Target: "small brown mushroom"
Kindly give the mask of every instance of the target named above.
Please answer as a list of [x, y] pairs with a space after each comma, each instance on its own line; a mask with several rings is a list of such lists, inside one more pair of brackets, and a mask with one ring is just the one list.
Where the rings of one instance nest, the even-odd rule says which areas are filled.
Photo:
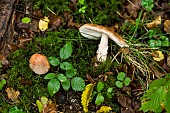
[[44, 74], [48, 72], [50, 68], [50, 63], [48, 61], [46, 56], [39, 54], [35, 53], [37, 54], [33, 54], [30, 59], [29, 61], [29, 65], [32, 70], [37, 74], [42, 75], [40, 74]]

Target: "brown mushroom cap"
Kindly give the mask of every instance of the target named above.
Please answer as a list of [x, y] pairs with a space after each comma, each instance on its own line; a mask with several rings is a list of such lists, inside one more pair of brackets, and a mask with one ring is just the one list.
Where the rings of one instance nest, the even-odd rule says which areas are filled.
[[101, 38], [103, 32], [104, 35], [105, 34], [112, 40], [121, 47], [129, 47], [121, 36], [115, 32], [108, 28], [100, 25], [92, 24], [86, 24], [82, 26], [79, 28], [79, 30], [82, 36], [87, 37], [85, 38], [93, 39], [97, 40]]
[[50, 68], [50, 63], [48, 61], [46, 56], [39, 54], [35, 53], [37, 54], [33, 54], [30, 59], [29, 61], [29, 65], [32, 70], [37, 74], [42, 75], [40, 74], [44, 74], [48, 72]]

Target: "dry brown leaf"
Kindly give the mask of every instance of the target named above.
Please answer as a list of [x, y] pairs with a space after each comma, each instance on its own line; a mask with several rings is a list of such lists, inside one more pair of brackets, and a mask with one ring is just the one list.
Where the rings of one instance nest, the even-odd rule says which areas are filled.
[[9, 63], [5, 56], [4, 56], [0, 54], [0, 63], [2, 63], [2, 65], [8, 65]]
[[44, 107], [41, 113], [57, 113], [57, 108], [55, 104], [51, 101], [48, 101], [48, 104], [45, 106]]
[[12, 100], [14, 102], [16, 102], [18, 98], [18, 97], [20, 94], [20, 92], [18, 91], [16, 91], [12, 88], [7, 88], [6, 90], [8, 98]]
[[126, 8], [128, 12], [132, 17], [137, 18], [139, 8], [141, 7], [141, 0], [133, 0], [129, 1], [131, 0], [127, 1], [129, 2], [127, 6], [126, 7]]
[[170, 20], [166, 20], [164, 23], [164, 30], [168, 33], [170, 33]]
[[161, 24], [161, 16], [158, 16], [156, 19], [149, 23], [147, 23], [147, 27], [150, 29], [154, 28]]
[[167, 64], [170, 68], [170, 53], [167, 58]]

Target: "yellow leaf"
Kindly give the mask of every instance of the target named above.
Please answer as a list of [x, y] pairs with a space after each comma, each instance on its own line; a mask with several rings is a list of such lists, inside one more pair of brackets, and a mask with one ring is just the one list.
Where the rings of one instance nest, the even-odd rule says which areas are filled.
[[45, 16], [44, 19], [40, 19], [39, 24], [39, 29], [42, 31], [46, 31], [44, 30], [48, 29], [48, 24], [50, 20], [49, 21], [48, 17]]
[[156, 19], [149, 23], [147, 23], [147, 27], [150, 29], [154, 28], [155, 27], [156, 27], [161, 24], [161, 16], [158, 16]]
[[94, 86], [94, 84], [88, 84], [82, 94], [81, 100], [81, 104], [82, 102], [84, 112], [88, 112], [88, 105], [91, 98], [92, 93]]
[[6, 90], [8, 98], [9, 98], [13, 101], [16, 102], [20, 93], [19, 91], [16, 91], [12, 88], [7, 88]]
[[111, 109], [112, 111], [112, 108], [107, 106], [101, 106], [99, 110], [98, 109], [97, 113], [108, 113]]
[[164, 55], [163, 55], [162, 51], [159, 51], [159, 50], [153, 53], [153, 59], [156, 61], [160, 61], [164, 59]]

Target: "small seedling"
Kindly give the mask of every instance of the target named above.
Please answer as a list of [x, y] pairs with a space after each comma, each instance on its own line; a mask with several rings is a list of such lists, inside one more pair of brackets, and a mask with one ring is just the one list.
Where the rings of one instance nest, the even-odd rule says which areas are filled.
[[148, 12], [152, 11], [152, 9], [154, 6], [154, 0], [142, 0], [141, 4], [146, 10]]
[[[66, 74], [60, 73], [49, 73], [43, 78], [46, 79], [50, 79], [50, 81], [48, 83], [48, 90], [51, 96], [52, 96], [59, 91], [60, 87], [60, 82], [61, 84], [61, 85], [65, 91], [68, 91], [70, 87], [71, 86], [73, 90], [78, 91], [83, 91], [85, 87], [85, 83], [83, 79], [79, 77], [74, 77], [77, 73], [77, 69], [74, 69], [71, 63], [69, 62], [62, 62], [57, 58], [53, 56], [51, 57], [48, 58], [48, 59], [51, 65], [55, 66], [59, 66], [59, 69], [67, 71], [64, 73]], [[72, 46], [70, 42], [68, 43], [66, 43], [60, 50], [60, 57], [62, 60], [66, 59], [70, 57], [72, 53]]]
[[117, 76], [116, 86], [119, 88], [122, 88], [124, 85], [127, 86], [130, 84], [131, 79], [128, 77], [127, 78], [124, 72], [120, 72]]

